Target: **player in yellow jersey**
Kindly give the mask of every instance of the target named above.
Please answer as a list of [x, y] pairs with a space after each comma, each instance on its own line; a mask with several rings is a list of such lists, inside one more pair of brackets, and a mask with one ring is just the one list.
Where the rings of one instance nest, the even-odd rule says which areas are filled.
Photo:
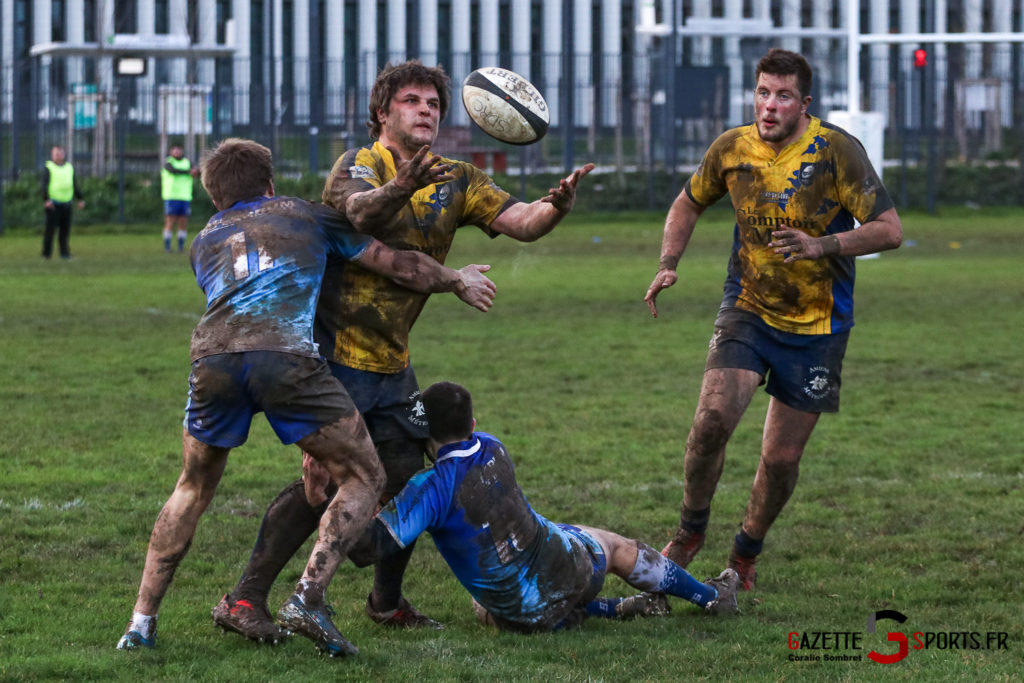
[[[387, 64], [379, 74], [370, 94], [368, 127], [374, 142], [345, 152], [334, 165], [323, 192], [324, 203], [341, 211], [358, 230], [372, 235], [392, 248], [420, 251], [443, 263], [459, 227], [476, 226], [492, 238], [502, 234], [527, 243], [548, 234], [573, 207], [578, 182], [594, 168], [590, 163], [573, 172], [542, 198], [528, 204], [512, 197], [472, 164], [439, 156], [430, 149], [451, 103], [450, 80], [441, 67], [428, 67], [414, 60], [395, 65]], [[397, 287], [353, 263], [342, 269], [328, 266], [317, 312], [315, 337], [335, 376], [344, 384], [364, 419], [388, 477], [381, 503], [393, 497], [424, 464], [427, 424], [418, 384], [409, 358], [408, 334], [428, 298], [406, 288]], [[307, 500], [302, 479], [291, 483], [268, 507], [254, 551], [236, 588], [213, 610], [214, 623], [257, 640], [273, 632], [264, 604], [274, 578], [316, 527], [324, 502], [315, 507]], [[413, 545], [375, 565], [375, 583], [365, 608], [372, 621], [391, 627], [443, 628], [439, 623], [420, 613], [402, 596], [402, 578], [413, 549]]]
[[698, 405], [684, 451], [684, 492], [680, 525], [663, 553], [685, 568], [704, 544], [711, 503], [722, 470], [726, 444], [760, 384], [770, 395], [759, 464], [744, 517], [730, 555], [729, 566], [737, 570], [747, 591], [756, 584], [755, 562], [768, 531], [795, 489], [801, 457], [821, 412], [838, 411], [841, 366], [853, 317], [854, 256], [897, 248], [902, 240], [901, 223], [891, 200], [858, 141], [844, 131], [807, 113], [813, 71], [800, 54], [773, 48], [757, 64], [753, 123], [726, 131], [711, 144], [701, 164], [672, 205], [666, 219], [658, 272], [644, 298], [656, 318], [656, 296], [678, 280], [677, 266], [703, 210], [729, 193], [736, 216], [735, 235], [721, 306], [711, 341]]

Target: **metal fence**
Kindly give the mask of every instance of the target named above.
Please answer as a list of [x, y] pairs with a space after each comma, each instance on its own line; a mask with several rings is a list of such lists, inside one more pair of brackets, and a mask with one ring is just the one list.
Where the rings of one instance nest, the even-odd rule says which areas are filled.
[[[273, 149], [279, 174], [326, 173], [343, 149], [368, 141], [366, 126], [368, 91], [356, 88], [334, 88], [324, 83], [328, 74], [366, 72], [365, 65], [346, 71], [346, 65], [284, 61], [259, 66], [228, 59], [206, 60], [205, 72], [192, 63], [187, 71], [193, 81], [200, 72], [213, 79], [208, 86], [164, 82], [157, 76], [176, 72], [160, 65], [146, 78], [109, 78], [105, 87], [67, 83], [68, 68], [56, 58], [18, 61], [4, 72], [0, 92], [0, 180], [41, 168], [51, 144], [66, 144], [77, 168], [88, 174], [151, 172], [159, 166], [169, 138], [184, 139], [192, 159], [201, 146], [229, 135], [255, 138]], [[437, 151], [516, 176], [560, 170], [591, 160], [603, 171], [672, 174], [669, 192], [677, 191], [676, 174], [686, 174], [698, 163], [703, 150], [720, 131], [750, 119], [755, 60], [768, 47], [763, 39], [744, 40], [743, 65], [739, 71], [720, 56], [701, 66], [677, 58], [663, 47], [624, 55], [578, 57], [570, 64], [542, 55], [529, 57], [537, 75], [532, 78], [552, 105], [552, 126], [546, 138], [536, 145], [516, 149], [491, 140], [468, 123], [454, 82], [452, 111], [441, 132]], [[864, 110], [881, 110], [886, 120], [885, 165], [903, 170], [928, 166], [941, 181], [942, 170], [950, 163], [998, 160], [1019, 171], [1024, 151], [1015, 121], [1024, 120], [1021, 44], [1000, 47], [1009, 51], [1008, 60], [985, 59], [981, 71], [970, 74], [969, 45], [947, 45], [922, 68], [913, 68], [905, 46], [876, 46], [862, 53]], [[836, 40], [824, 49], [814, 41], [805, 41], [815, 74], [813, 114], [824, 116], [829, 109], [845, 109], [845, 54]], [[257, 74], [260, 78], [242, 85], [238, 74]], [[638, 209], [653, 198], [638, 197]], [[659, 205], [671, 197], [655, 197]]]

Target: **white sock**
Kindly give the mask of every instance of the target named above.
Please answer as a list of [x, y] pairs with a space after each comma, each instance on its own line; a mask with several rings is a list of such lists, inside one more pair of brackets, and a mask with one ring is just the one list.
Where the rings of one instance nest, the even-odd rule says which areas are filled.
[[157, 615], [145, 615], [141, 613], [135, 612], [132, 617], [129, 630], [138, 632], [142, 637], [147, 639], [151, 638], [156, 629]]

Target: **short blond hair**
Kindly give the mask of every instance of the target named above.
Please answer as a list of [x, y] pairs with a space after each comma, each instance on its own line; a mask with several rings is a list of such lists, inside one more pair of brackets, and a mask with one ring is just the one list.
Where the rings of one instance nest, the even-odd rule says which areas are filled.
[[204, 151], [201, 162], [201, 182], [216, 206], [220, 209], [225, 209], [242, 200], [264, 195], [273, 180], [273, 167], [271, 150], [255, 141], [241, 138], [229, 138], [220, 142], [214, 149]]

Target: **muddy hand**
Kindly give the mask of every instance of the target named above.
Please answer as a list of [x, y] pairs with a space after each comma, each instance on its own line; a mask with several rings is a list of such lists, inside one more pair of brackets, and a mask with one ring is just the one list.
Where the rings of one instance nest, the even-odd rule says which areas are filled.
[[656, 296], [663, 290], [675, 284], [678, 278], [676, 271], [672, 270], [660, 270], [652, 282], [644, 298], [648, 305], [652, 315], [655, 319], [658, 315], [656, 305]]
[[496, 294], [496, 284], [483, 274], [491, 269], [490, 265], [470, 264], [458, 270], [461, 280], [455, 291], [456, 295], [464, 302], [484, 312], [488, 311]]
[[557, 188], [551, 188], [547, 197], [543, 197], [541, 201], [549, 203], [555, 208], [563, 213], [568, 213], [573, 207], [575, 199], [577, 186], [580, 180], [594, 169], [594, 164], [589, 163], [581, 168], [574, 171], [568, 176], [561, 180]]
[[396, 175], [394, 181], [397, 185], [409, 191], [414, 192], [435, 183], [444, 182], [454, 179], [454, 175], [450, 173], [452, 166], [443, 162], [442, 156], [431, 154], [429, 145], [423, 145], [409, 161], [402, 161], [397, 148], [387, 147], [392, 154], [396, 167]]

